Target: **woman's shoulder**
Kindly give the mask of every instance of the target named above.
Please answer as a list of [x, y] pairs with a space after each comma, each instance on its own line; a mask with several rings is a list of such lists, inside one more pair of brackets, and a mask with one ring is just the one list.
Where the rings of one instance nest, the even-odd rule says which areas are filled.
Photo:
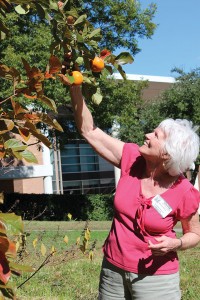
[[123, 148], [121, 164], [121, 169], [126, 172], [130, 169], [132, 165], [136, 160], [140, 155], [141, 157], [139, 150], [139, 146], [137, 144], [133, 143], [125, 143]]
[[178, 212], [179, 219], [183, 219], [187, 218], [193, 214], [198, 210], [200, 202], [200, 193], [198, 189], [192, 185], [188, 179], [186, 177], [182, 176], [182, 179], [178, 185], [178, 189], [176, 195], [177, 195], [179, 200], [177, 213]]

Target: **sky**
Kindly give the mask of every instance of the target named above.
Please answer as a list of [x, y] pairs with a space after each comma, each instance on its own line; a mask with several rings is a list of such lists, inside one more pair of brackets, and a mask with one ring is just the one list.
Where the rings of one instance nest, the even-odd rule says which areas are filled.
[[124, 71], [128, 74], [150, 75], [157, 76], [171, 76], [173, 77], [177, 74], [170, 71], [175, 67], [183, 69], [183, 71], [188, 72], [200, 66], [200, 0], [195, 0], [139, 0], [143, 8], [147, 7], [147, 5], [153, 2], [157, 4], [157, 11], [153, 20], [158, 26], [154, 34], [151, 39], [139, 39], [139, 48], [142, 48], [141, 52], [134, 57], [134, 62], [123, 66]]

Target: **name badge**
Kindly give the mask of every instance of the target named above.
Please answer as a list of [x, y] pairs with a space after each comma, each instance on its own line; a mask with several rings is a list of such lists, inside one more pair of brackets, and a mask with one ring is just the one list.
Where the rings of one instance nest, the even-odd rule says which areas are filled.
[[172, 210], [171, 206], [159, 195], [156, 195], [152, 200], [152, 205], [156, 210], [162, 217], [163, 218], [165, 218]]

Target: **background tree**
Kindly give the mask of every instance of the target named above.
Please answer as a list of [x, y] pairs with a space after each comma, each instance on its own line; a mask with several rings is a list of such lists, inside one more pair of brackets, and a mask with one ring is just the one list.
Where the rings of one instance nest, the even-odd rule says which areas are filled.
[[87, 15], [90, 10], [89, 18], [90, 22], [96, 26], [101, 28], [104, 39], [100, 42], [101, 48], [106, 48], [112, 51], [116, 51], [119, 48], [124, 48], [129, 50], [134, 57], [141, 50], [139, 44], [139, 39], [144, 38], [151, 38], [156, 28], [156, 24], [152, 22], [156, 12], [157, 8], [156, 4], [150, 4], [147, 8], [143, 9], [141, 7], [140, 1], [126, 0], [128, 1], [115, 0], [117, 1], [107, 0], [101, 1], [100, 6], [98, 1], [93, 0], [89, 1], [83, 0], [82, 3], [83, 10]]
[[[143, 121], [143, 128], [144, 132], [148, 132], [152, 130], [164, 119], [169, 118], [178, 119], [176, 118], [185, 119], [192, 121], [194, 125], [198, 134], [199, 134], [199, 128], [197, 127], [200, 123], [200, 92], [199, 88], [200, 84], [200, 69], [198, 68], [191, 71], [187, 73], [180, 69], [176, 68], [172, 70], [176, 75], [176, 80], [169, 89], [165, 90], [160, 96], [159, 98], [147, 102], [142, 113], [141, 118]], [[199, 173], [200, 155], [195, 163], [195, 167], [192, 173], [191, 181], [194, 185], [198, 171]]]

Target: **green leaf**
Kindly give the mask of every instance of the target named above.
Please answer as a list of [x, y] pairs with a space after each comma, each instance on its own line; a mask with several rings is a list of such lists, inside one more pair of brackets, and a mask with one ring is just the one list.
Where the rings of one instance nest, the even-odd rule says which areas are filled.
[[34, 3], [36, 7], [38, 13], [42, 20], [43, 19], [47, 19], [49, 22], [51, 19], [51, 18], [49, 14], [48, 13], [46, 8], [35, 1]]
[[83, 15], [82, 15], [77, 19], [73, 25], [75, 25], [73, 26], [79, 25], [86, 22], [87, 18], [87, 15], [85, 14]]
[[83, 65], [84, 61], [83, 57], [78, 57], [75, 61], [79, 66], [82, 65]]
[[4, 144], [4, 148], [7, 149], [12, 149], [12, 151], [20, 151], [25, 150], [28, 146], [29, 145], [25, 145], [20, 141], [19, 140], [12, 138], [14, 139], [11, 139], [7, 140]]
[[102, 37], [101, 33], [101, 29], [99, 28], [96, 29], [89, 34], [88, 37], [90, 39], [94, 38], [97, 39], [95, 38], [101, 39]]
[[9, 32], [9, 30], [4, 23], [0, 20], [0, 31], [1, 31], [7, 35]]
[[34, 272], [35, 270], [33, 267], [25, 265], [21, 265], [14, 262], [9, 262], [9, 266], [12, 271], [17, 271], [30, 272]]
[[20, 153], [22, 153], [17, 151], [12, 151], [13, 155], [19, 160], [22, 160], [22, 157]]
[[124, 80], [128, 79], [126, 78], [126, 74], [122, 67], [121, 66], [121, 65], [116, 64], [114, 65]]
[[30, 151], [29, 150], [25, 150], [20, 152], [21, 157], [27, 161], [28, 162], [34, 163], [38, 163], [38, 161], [34, 154]]
[[15, 11], [19, 14], [27, 14], [29, 11], [29, 6], [25, 5], [18, 5], [15, 7]]
[[1, 220], [6, 224], [8, 235], [10, 234], [13, 235], [21, 233], [23, 233], [24, 229], [24, 227], [21, 216], [18, 216], [13, 213], [1, 213], [0, 211], [0, 220]]
[[37, 99], [40, 100], [44, 103], [51, 109], [56, 112], [57, 112], [57, 108], [55, 103], [54, 100], [53, 100], [49, 98], [44, 95], [43, 95]]
[[94, 95], [93, 93], [92, 100], [93, 102], [98, 105], [100, 104], [103, 98], [102, 94], [101, 93], [100, 88], [97, 88], [97, 91]]
[[50, 9], [58, 11], [59, 10], [57, 2], [55, 2], [51, 0], [50, 1], [50, 6], [49, 7]]
[[134, 59], [131, 55], [131, 54], [127, 52], [124, 52], [120, 53], [117, 57], [116, 55], [115, 61], [117, 64], [122, 65], [129, 63], [131, 63], [135, 60]]

